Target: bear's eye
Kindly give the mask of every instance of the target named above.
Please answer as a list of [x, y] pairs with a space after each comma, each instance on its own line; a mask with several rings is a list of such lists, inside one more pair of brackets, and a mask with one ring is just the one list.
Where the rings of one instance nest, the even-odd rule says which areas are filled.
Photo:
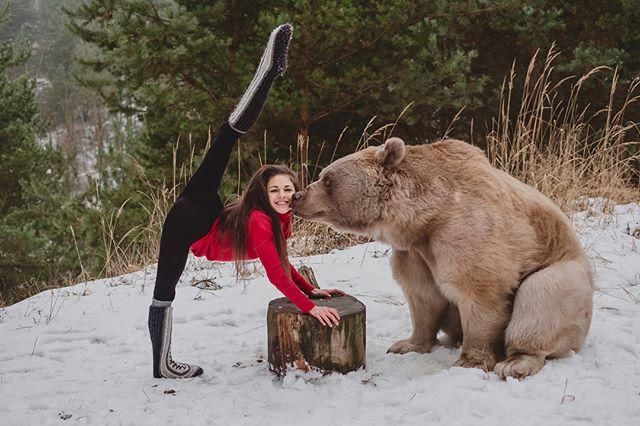
[[322, 179], [322, 181], [324, 185], [324, 186], [329, 187], [330, 187], [330, 180], [328, 176], [324, 176]]

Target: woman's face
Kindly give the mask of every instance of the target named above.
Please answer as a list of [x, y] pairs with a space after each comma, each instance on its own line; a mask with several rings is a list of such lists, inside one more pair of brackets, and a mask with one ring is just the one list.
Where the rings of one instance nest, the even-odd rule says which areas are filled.
[[278, 213], [287, 213], [291, 208], [292, 196], [296, 190], [290, 176], [281, 174], [280, 175], [276, 175], [270, 178], [267, 184], [268, 195], [271, 207]]

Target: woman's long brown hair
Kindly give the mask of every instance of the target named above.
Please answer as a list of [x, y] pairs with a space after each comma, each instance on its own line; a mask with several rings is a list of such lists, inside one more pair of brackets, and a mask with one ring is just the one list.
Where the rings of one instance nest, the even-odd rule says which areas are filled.
[[252, 177], [244, 193], [240, 199], [233, 202], [224, 208], [219, 217], [219, 228], [224, 240], [232, 240], [233, 250], [237, 273], [240, 274], [244, 269], [247, 253], [248, 220], [252, 210], [258, 209], [265, 213], [271, 220], [275, 246], [277, 250], [279, 259], [287, 275], [290, 276], [289, 264], [286, 246], [286, 241], [281, 228], [280, 219], [277, 212], [272, 208], [269, 201], [267, 184], [272, 177], [278, 175], [285, 175], [290, 177], [295, 189], [297, 180], [295, 173], [286, 166], [278, 165], [264, 165]]

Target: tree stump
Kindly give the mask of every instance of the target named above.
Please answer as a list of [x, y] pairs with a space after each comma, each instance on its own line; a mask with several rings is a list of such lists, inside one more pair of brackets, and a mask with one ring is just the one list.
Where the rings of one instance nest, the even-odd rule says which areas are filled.
[[267, 315], [268, 347], [268, 355], [269, 369], [280, 377], [284, 376], [288, 370], [297, 368], [306, 371], [312, 369], [325, 373], [337, 371], [343, 374], [365, 366], [366, 314], [365, 305], [352, 296], [346, 295], [323, 299], [314, 299], [315, 305], [332, 307], [338, 310], [341, 319], [338, 325], [333, 327], [324, 326], [313, 316], [303, 313], [291, 302], [286, 298], [273, 299], [269, 304]]
[[319, 289], [320, 288], [312, 268], [307, 266], [301, 266], [298, 268], [298, 272], [314, 287]]

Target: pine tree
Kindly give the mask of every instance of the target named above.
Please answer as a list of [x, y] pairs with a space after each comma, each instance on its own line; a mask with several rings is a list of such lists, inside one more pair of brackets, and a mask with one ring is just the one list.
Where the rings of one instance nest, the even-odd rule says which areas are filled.
[[[0, 294], [4, 300], [10, 300], [31, 282], [48, 278], [60, 270], [71, 269], [76, 257], [69, 257], [70, 237], [68, 226], [73, 216], [65, 206], [69, 204], [68, 182], [63, 171], [66, 165], [63, 157], [51, 149], [37, 145], [36, 136], [41, 126], [38, 116], [34, 93], [34, 79], [26, 75], [10, 78], [9, 73], [28, 59], [30, 52], [28, 44], [4, 40], [0, 45], [0, 165], [0, 259]], [[0, 26], [7, 12], [6, 8], [0, 12]]]
[[[146, 133], [136, 157], [142, 158], [149, 175], [157, 180], [169, 175], [174, 145], [180, 140], [179, 163], [189, 156], [189, 134], [198, 148], [203, 147], [208, 127], [222, 122], [251, 78], [269, 29], [287, 20], [295, 25], [287, 77], [276, 83], [261, 121], [242, 141], [244, 148], [258, 152], [265, 130], [268, 138], [268, 161], [286, 160], [298, 133], [311, 138], [309, 146], [317, 152], [322, 141], [334, 142], [345, 127], [349, 127], [338, 155], [354, 150], [365, 124], [375, 115], [379, 124], [392, 122], [408, 104], [413, 103], [397, 130], [411, 143], [439, 138], [448, 130], [458, 111], [464, 111], [448, 135], [468, 138], [472, 121], [481, 132], [490, 127], [498, 107], [500, 87], [515, 61], [517, 74], [522, 75], [536, 50], [547, 51], [555, 41], [564, 53], [557, 67], [569, 75], [601, 62], [625, 68], [626, 82], [638, 72], [638, 12], [630, 1], [610, 0], [585, 8], [563, 0], [509, 0], [458, 2], [443, 0], [397, 0], [318, 2], [308, 0], [257, 2], [186, 0], [90, 0], [68, 10], [70, 28], [93, 49], [81, 59], [89, 73], [80, 76], [84, 83], [98, 91], [113, 109], [139, 115], [145, 123]], [[320, 164], [327, 162], [333, 150], [328, 149]]]

